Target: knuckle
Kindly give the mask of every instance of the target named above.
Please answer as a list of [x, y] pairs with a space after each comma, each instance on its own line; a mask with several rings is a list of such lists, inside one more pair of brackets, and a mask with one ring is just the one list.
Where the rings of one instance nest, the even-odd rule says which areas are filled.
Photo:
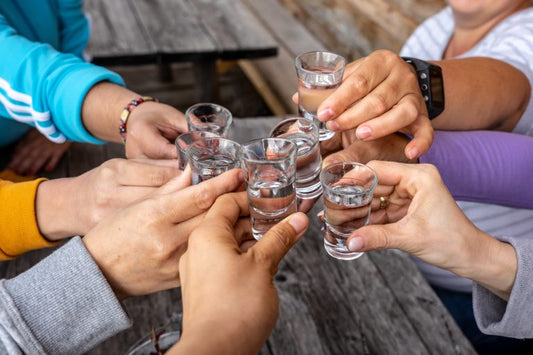
[[[194, 194], [193, 198], [197, 207], [202, 210], [206, 210], [210, 208], [213, 204], [217, 198], [216, 194], [214, 189], [209, 188], [208, 184], [199, 184], [197, 189]], [[225, 196], [220, 196], [223, 198]]]
[[407, 118], [411, 121], [415, 120], [418, 116], [419, 114], [419, 110], [416, 104], [411, 100], [406, 100], [401, 106], [400, 110], [401, 110], [402, 117], [403, 116]]
[[376, 114], [381, 114], [387, 111], [389, 107], [388, 106], [386, 98], [381, 94], [379, 94], [375, 93], [377, 94], [372, 94], [369, 99], [369, 102], [374, 112], [378, 113]]
[[360, 74], [353, 74], [350, 78], [349, 83], [352, 90], [356, 92], [364, 92], [364, 93], [368, 92], [369, 84], [369, 80], [364, 76]]

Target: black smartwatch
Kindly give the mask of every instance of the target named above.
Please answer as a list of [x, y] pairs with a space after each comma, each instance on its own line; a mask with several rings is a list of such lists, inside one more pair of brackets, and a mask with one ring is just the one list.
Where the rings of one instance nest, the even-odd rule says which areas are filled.
[[424, 98], [428, 111], [429, 119], [433, 119], [439, 115], [444, 110], [445, 104], [443, 81], [442, 72], [441, 68], [438, 66], [416, 58], [406, 57], [402, 57], [407, 63], [414, 67], [417, 74], [417, 77], [422, 95]]

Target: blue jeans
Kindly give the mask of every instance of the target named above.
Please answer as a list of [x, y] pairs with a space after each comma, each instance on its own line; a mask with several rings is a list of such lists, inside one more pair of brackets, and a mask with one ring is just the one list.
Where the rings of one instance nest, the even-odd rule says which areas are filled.
[[530, 340], [517, 339], [498, 336], [486, 335], [480, 331], [475, 321], [473, 310], [472, 294], [447, 290], [436, 286], [431, 286], [434, 290], [455, 320], [465, 335], [470, 341], [478, 353], [482, 355], [489, 354], [533, 354], [533, 342]]

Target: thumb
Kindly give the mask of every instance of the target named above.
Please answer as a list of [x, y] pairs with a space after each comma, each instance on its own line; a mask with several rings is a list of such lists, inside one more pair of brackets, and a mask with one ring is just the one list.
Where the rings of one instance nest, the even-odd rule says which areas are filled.
[[351, 252], [362, 252], [374, 250], [389, 249], [402, 249], [401, 236], [398, 227], [395, 222], [390, 224], [382, 225], [368, 225], [360, 228], [352, 233], [352, 235], [347, 240], [346, 245]]
[[347, 161], [358, 161], [358, 157], [356, 153], [355, 155], [352, 150], [349, 149], [350, 147], [347, 148], [339, 151], [335, 153], [333, 153], [324, 158], [322, 166], [324, 167], [334, 163], [342, 162]]
[[256, 244], [250, 251], [254, 254], [258, 254], [270, 262], [271, 269], [276, 270], [279, 263], [284, 256], [290, 249], [300, 238], [304, 233], [308, 226], [308, 218], [303, 212], [297, 212], [277, 224], [268, 231]]

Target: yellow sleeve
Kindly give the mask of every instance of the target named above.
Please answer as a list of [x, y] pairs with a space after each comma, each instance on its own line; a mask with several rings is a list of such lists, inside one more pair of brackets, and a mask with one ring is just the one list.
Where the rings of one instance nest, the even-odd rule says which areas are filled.
[[41, 178], [36, 180], [24, 182], [15, 183], [8, 181], [0, 180], [0, 260], [5, 260], [14, 258], [19, 255], [31, 250], [52, 246], [58, 243], [48, 241], [40, 233], [37, 223], [35, 207], [36, 192], [39, 184], [46, 179]]

